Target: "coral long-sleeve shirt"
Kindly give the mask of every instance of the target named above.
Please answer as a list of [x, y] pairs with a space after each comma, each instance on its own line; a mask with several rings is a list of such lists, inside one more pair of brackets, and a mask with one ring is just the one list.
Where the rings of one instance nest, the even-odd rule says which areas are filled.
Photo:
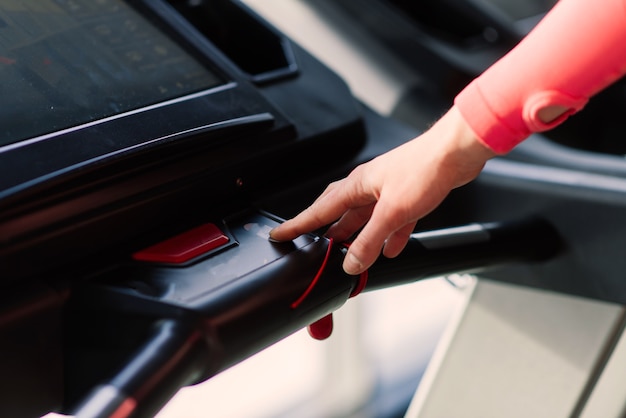
[[[570, 115], [582, 109], [592, 96], [626, 74], [626, 0], [560, 0], [544, 18], [519, 44], [466, 87], [455, 99], [455, 104], [478, 138], [495, 152], [501, 154], [506, 153], [532, 133], [547, 130], [561, 123]], [[565, 114], [548, 123], [542, 122], [538, 115], [540, 109], [553, 105], [567, 107]]]

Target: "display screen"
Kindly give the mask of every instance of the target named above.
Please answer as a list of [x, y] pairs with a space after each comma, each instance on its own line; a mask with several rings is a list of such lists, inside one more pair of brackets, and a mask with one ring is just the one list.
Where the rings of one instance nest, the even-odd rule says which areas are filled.
[[0, 0], [0, 113], [0, 147], [23, 140], [107, 117], [220, 85], [223, 80], [122, 0]]

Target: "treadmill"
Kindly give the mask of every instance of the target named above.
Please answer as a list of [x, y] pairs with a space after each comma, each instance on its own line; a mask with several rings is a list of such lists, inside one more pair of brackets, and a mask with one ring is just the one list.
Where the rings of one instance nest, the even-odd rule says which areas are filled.
[[356, 100], [343, 80], [240, 1], [126, 0], [51, 0], [20, 2], [0, 1], [0, 71], [5, 81], [0, 99], [0, 257], [2, 293], [0, 307], [1, 416], [30, 417], [55, 412], [83, 417], [152, 417], [181, 387], [204, 381], [308, 325], [315, 336], [325, 338], [332, 329], [332, 313], [357, 294], [452, 272], [489, 270], [517, 264], [532, 265], [556, 257], [562, 247], [561, 232], [531, 209], [477, 221], [460, 216], [433, 219], [416, 232], [401, 259], [379, 261], [366, 276], [347, 276], [340, 267], [347, 243], [334, 243], [317, 230], [288, 243], [270, 243], [268, 230], [304, 208], [331, 181], [347, 174], [353, 167], [417, 135], [419, 129], [382, 116]]

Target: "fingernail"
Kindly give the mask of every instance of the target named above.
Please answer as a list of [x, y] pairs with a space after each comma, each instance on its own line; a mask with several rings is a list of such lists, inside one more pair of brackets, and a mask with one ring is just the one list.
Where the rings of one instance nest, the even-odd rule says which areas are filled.
[[268, 240], [271, 242], [277, 243], [280, 242], [280, 241], [276, 239], [272, 236], [274, 232], [274, 229], [273, 229], [269, 231], [268, 236]]
[[356, 275], [361, 273], [363, 265], [359, 259], [351, 253], [348, 253], [344, 261], [343, 266], [344, 271], [348, 274], [352, 275]]

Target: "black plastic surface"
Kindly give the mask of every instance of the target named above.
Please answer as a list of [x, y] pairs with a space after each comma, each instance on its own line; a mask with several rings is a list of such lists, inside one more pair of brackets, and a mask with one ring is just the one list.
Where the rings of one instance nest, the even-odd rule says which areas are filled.
[[[71, 341], [67, 357], [68, 387], [68, 407], [80, 400], [78, 418], [110, 416], [129, 401], [138, 406], [127, 416], [142, 417], [157, 410], [179, 387], [209, 378], [307, 325], [338, 309], [358, 288], [360, 277], [346, 275], [341, 268], [345, 247], [322, 237], [303, 235], [292, 242], [275, 243], [268, 240], [268, 233], [279, 221], [267, 213], [248, 212], [226, 219], [222, 226], [238, 244], [199, 258], [189, 265], [171, 265], [148, 262], [127, 262], [96, 275], [75, 291], [68, 311]], [[370, 269], [365, 290], [374, 290], [450, 273], [490, 269], [502, 265], [542, 261], [555, 255], [560, 248], [559, 238], [548, 224], [537, 219], [522, 222], [465, 226], [413, 235], [402, 257], [392, 261], [381, 259]], [[86, 338], [82, 330], [95, 325], [97, 331]], [[107, 395], [109, 400], [99, 412], [93, 410]], [[134, 335], [131, 339], [119, 339], [119, 335]]]
[[[75, 338], [69, 332], [72, 318], [61, 316], [68, 311], [67, 298], [93, 279], [93, 274], [117, 266], [138, 248], [187, 229], [202, 220], [215, 219], [252, 207], [255, 201], [283, 189], [299, 186], [317, 175], [326, 176], [359, 154], [366, 140], [362, 110], [343, 80], [238, 2], [232, 2], [235, 18], [257, 22], [259, 30], [271, 34], [270, 41], [281, 45], [290, 71], [264, 71], [276, 67], [275, 57], [253, 79], [197, 28], [187, 22], [163, 1], [131, 1], [155, 25], [227, 81], [217, 87], [163, 103], [0, 149], [0, 287], [5, 295], [0, 304], [2, 319], [3, 380], [8, 386], [0, 406], [0, 416], [31, 417], [58, 410], [98, 383], [97, 367], [91, 378], [75, 375], [74, 364], [90, 364], [88, 360], [112, 348], [99, 365], [111, 371], [151, 336], [154, 316], [164, 315], [164, 310], [148, 311], [149, 318], [96, 310]], [[222, 368], [286, 334], [283, 328], [261, 328], [241, 337], [234, 329], [225, 330], [224, 338], [237, 344], [237, 351], [211, 365], [208, 371]], [[289, 331], [306, 325], [307, 320], [338, 307], [338, 299], [299, 308], [288, 321]], [[287, 274], [262, 278], [286, 284], [285, 291], [290, 295], [305, 282], [292, 283]], [[236, 292], [223, 296], [230, 298], [252, 298], [250, 294]], [[179, 386], [179, 380], [162, 389], [169, 393]], [[169, 304], [175, 314], [185, 316], [180, 308]], [[35, 287], [47, 289], [43, 299]], [[78, 5], [91, 8], [92, 2], [84, 1]], [[167, 397], [158, 389], [163, 403]]]
[[[132, 2], [168, 34], [193, 50], [231, 82], [206, 92], [67, 131], [0, 151], [0, 258], [6, 274], [1, 280], [8, 283], [90, 257], [100, 257], [99, 251], [120, 246], [168, 220], [169, 224], [183, 223], [205, 211], [222, 212], [245, 206], [256, 196], [325, 169], [324, 164], [311, 166], [310, 171], [301, 169], [311, 158], [326, 159], [329, 167], [356, 154], [365, 140], [360, 111], [346, 84], [332, 72], [268, 25], [258, 23], [291, 52], [300, 69], [288, 77], [266, 79], [262, 85], [256, 85], [192, 25], [163, 2]], [[251, 12], [235, 1], [238, 17]], [[331, 143], [335, 150], [332, 157], [324, 157]], [[256, 14], [249, 18], [258, 21]]]
[[[189, 374], [178, 379], [180, 386], [206, 379], [242, 360], [340, 307], [348, 298], [356, 283], [357, 277], [346, 275], [341, 268], [342, 250], [325, 239], [306, 235], [288, 243], [273, 243], [268, 240], [268, 230], [278, 224], [272, 217], [259, 213], [246, 213], [226, 220], [223, 226], [238, 243], [183, 267], [141, 262], [128, 262], [97, 275], [75, 291], [68, 311], [71, 337], [67, 359], [69, 405], [84, 398], [89, 390], [106, 381], [139, 403], [145, 403], [148, 410], [167, 401], [168, 395], [152, 387], [161, 387], [154, 379], [160, 379], [170, 357], [152, 359], [153, 354], [161, 351], [150, 347], [164, 338], [159, 331], [154, 340], [142, 349], [144, 338], [149, 340], [150, 329], [168, 318], [196, 333], [202, 342], [203, 350], [189, 360], [197, 365], [189, 370]], [[82, 331], [95, 325], [98, 329], [88, 337]], [[176, 344], [186, 345], [188, 337], [175, 338]], [[319, 277], [309, 293], [304, 294], [319, 273]], [[124, 334], [135, 335], [132, 339], [119, 339]], [[146, 416], [144, 411], [130, 416]], [[175, 387], [169, 393], [170, 397], [179, 387]]]
[[218, 0], [190, 2], [181, 0], [167, 0], [176, 10], [224, 53], [235, 65], [255, 82], [260, 83], [271, 81], [280, 78], [294, 75], [298, 70], [294, 55], [289, 42], [253, 13], [243, 3], [224, 0]]
[[61, 287], [53, 287], [39, 281], [5, 288], [0, 297], [0, 368], [2, 375], [0, 382], [0, 415], [8, 417], [38, 417], [58, 406], [64, 395], [64, 383], [63, 336], [64, 328], [62, 310], [69, 296], [69, 292]]
[[510, 219], [532, 213], [548, 221], [562, 238], [564, 247], [560, 255], [545, 263], [534, 265], [523, 265], [490, 272], [487, 277], [542, 289], [621, 304], [626, 303], [626, 290], [623, 279], [623, 272], [626, 266], [623, 250], [626, 221], [626, 183], [623, 178], [567, 169], [549, 167], [499, 159], [489, 162], [478, 180], [466, 187], [453, 192], [431, 220], [430, 226], [445, 225], [453, 220], [463, 223]]

